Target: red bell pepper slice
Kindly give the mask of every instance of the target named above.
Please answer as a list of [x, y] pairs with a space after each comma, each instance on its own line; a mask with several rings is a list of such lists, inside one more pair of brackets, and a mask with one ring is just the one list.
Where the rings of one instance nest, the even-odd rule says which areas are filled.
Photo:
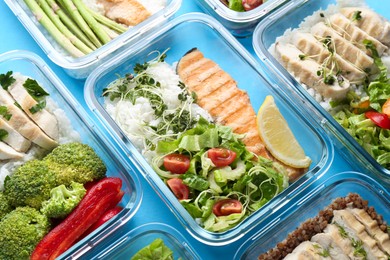
[[115, 207], [121, 199], [124, 193], [121, 190], [122, 182], [121, 178], [107, 177], [94, 184], [88, 189], [86, 194], [77, 207], [58, 225], [53, 229], [42, 239], [33, 252], [31, 256], [31, 260], [37, 260], [54, 259], [67, 250], [109, 209]]

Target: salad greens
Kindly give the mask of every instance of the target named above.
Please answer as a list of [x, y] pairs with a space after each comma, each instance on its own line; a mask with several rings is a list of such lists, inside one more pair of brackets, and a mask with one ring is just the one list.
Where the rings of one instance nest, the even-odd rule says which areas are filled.
[[[173, 141], [160, 141], [156, 149], [158, 156], [152, 160], [152, 167], [165, 181], [172, 178], [179, 178], [190, 188], [190, 197], [180, 201], [190, 214], [194, 218], [207, 230], [214, 232], [220, 232], [225, 231], [233, 227], [273, 198], [288, 186], [288, 178], [286, 174], [275, 166], [273, 162], [263, 158], [254, 158], [253, 154], [249, 152], [240, 140], [240, 135], [234, 134], [230, 127], [212, 124], [201, 117], [197, 125], [193, 128], [182, 133], [179, 138]], [[165, 156], [172, 153], [180, 153], [190, 157], [190, 166], [185, 174], [174, 174], [164, 169], [163, 162]], [[231, 165], [223, 167], [216, 167], [207, 155], [208, 150], [215, 147], [221, 147], [233, 151], [238, 155]], [[242, 212], [224, 216], [216, 216], [213, 212], [214, 203], [224, 199], [232, 199], [239, 200], [243, 206]]]
[[173, 260], [173, 252], [170, 248], [165, 245], [163, 240], [159, 238], [158, 238], [153, 241], [153, 242], [136, 253], [131, 259], [132, 260], [157, 260], [155, 259], [164, 260]]
[[375, 47], [371, 41], [365, 40], [364, 43], [367, 49], [371, 51], [374, 61], [380, 72], [375, 79], [363, 86], [362, 94], [358, 95], [357, 93], [350, 91], [344, 101], [337, 104], [332, 105], [337, 106], [337, 111], [333, 116], [337, 122], [341, 124], [346, 131], [372, 156], [385, 168], [390, 169], [390, 129], [383, 128], [377, 125], [365, 115], [365, 112], [373, 110], [382, 114], [382, 107], [386, 101], [390, 99], [390, 80], [387, 76], [387, 68], [383, 63]]

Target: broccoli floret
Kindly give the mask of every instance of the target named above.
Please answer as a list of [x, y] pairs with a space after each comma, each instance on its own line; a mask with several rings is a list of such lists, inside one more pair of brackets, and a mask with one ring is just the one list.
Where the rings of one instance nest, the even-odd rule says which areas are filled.
[[106, 173], [106, 167], [104, 163], [90, 146], [76, 142], [64, 144], [57, 147], [43, 159], [47, 164], [51, 170], [55, 172], [57, 176], [57, 183], [68, 185], [73, 181], [84, 184], [91, 181], [102, 179]]
[[63, 218], [67, 216], [79, 203], [86, 193], [86, 189], [84, 188], [83, 184], [72, 182], [68, 188], [63, 184], [52, 189], [50, 193], [52, 197], [48, 200], [43, 202], [42, 205], [41, 212], [50, 218]]
[[0, 192], [0, 220], [7, 214], [13, 210], [13, 207], [9, 205], [8, 201], [6, 197], [3, 193], [4, 192]]
[[17, 259], [19, 260], [28, 259], [35, 248], [40, 241], [49, 231], [50, 227], [50, 223], [47, 217], [34, 208], [26, 207], [19, 207], [4, 216], [4, 217], [0, 223], [0, 259]]
[[10, 205], [15, 207], [20, 206], [29, 206], [38, 209], [41, 207], [42, 202], [50, 198], [50, 190], [59, 185], [56, 183], [56, 176], [47, 166], [45, 162], [38, 160], [31, 160], [17, 168], [13, 175], [6, 177], [4, 183], [4, 193]]

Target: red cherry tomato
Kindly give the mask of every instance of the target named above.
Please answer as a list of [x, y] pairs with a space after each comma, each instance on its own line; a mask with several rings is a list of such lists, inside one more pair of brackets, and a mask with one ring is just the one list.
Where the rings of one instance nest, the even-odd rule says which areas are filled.
[[213, 207], [213, 213], [217, 216], [226, 216], [235, 213], [241, 213], [242, 209], [242, 205], [241, 202], [235, 199], [224, 199], [216, 202]]
[[172, 173], [177, 174], [183, 174], [189, 169], [190, 165], [190, 161], [189, 157], [186, 156], [181, 154], [177, 154], [173, 153], [175, 154], [170, 154], [165, 156], [163, 162], [164, 167], [169, 171]]
[[222, 167], [230, 165], [235, 159], [236, 158], [236, 154], [235, 152], [228, 149], [222, 148], [212, 148], [208, 150], [208, 156], [216, 167]]
[[364, 115], [368, 118], [378, 126], [385, 129], [390, 129], [390, 121], [389, 117], [385, 114], [374, 111], [367, 111]]
[[261, 5], [264, 2], [261, 0], [242, 0], [242, 4], [245, 10], [248, 11], [249, 11]]
[[188, 186], [184, 184], [182, 179], [178, 178], [172, 178], [167, 181], [167, 184], [174, 194], [179, 200], [184, 200], [189, 198], [189, 193], [190, 191]]

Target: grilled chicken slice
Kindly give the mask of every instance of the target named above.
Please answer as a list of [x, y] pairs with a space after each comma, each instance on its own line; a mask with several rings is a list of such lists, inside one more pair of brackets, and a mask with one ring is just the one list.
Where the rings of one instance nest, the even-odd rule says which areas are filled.
[[334, 240], [330, 233], [318, 233], [312, 237], [310, 241], [315, 242], [321, 245], [328, 252], [330, 257], [333, 259], [344, 260], [348, 260], [350, 259], [343, 251], [339, 246]]
[[2, 141], [6, 143], [14, 149], [19, 152], [23, 153], [27, 151], [31, 145], [31, 142], [27, 139], [25, 138], [18, 132], [8, 124], [6, 119], [0, 117], [0, 129], [1, 129], [5, 130], [8, 134], [7, 135]]
[[326, 234], [330, 236], [333, 241], [334, 245], [341, 249], [341, 251], [351, 259], [363, 259], [363, 257], [354, 256], [354, 249], [352, 245], [351, 240], [347, 237], [345, 235], [342, 230], [344, 230], [341, 228], [334, 224], [328, 224], [324, 230], [324, 234]]
[[332, 259], [328, 256], [324, 256], [324, 253], [325, 249], [319, 244], [314, 242], [306, 241], [305, 241], [300, 244], [289, 254], [283, 259], [288, 260], [319, 260]]
[[[188, 88], [190, 92], [195, 92], [197, 96], [197, 103], [203, 108], [208, 111], [217, 123], [232, 127], [234, 133], [245, 134], [243, 141], [249, 151], [257, 155], [276, 161], [267, 151], [258, 133], [255, 111], [251, 105], [247, 93], [239, 89], [236, 82], [232, 79], [230, 75], [224, 71], [213, 61], [204, 57], [200, 51], [195, 48], [185, 54], [179, 62], [177, 66], [177, 73]], [[291, 180], [301, 176], [305, 169], [297, 169], [283, 165], [288, 173]]]
[[378, 244], [379, 248], [385, 252], [390, 255], [390, 239], [389, 234], [384, 232], [379, 228], [378, 223], [376, 220], [372, 219], [368, 213], [365, 210], [356, 208], [347, 208], [347, 210], [351, 212], [362, 225], [364, 225], [366, 230], [369, 235], [377, 241], [377, 246]]
[[26, 138], [36, 144], [48, 150], [51, 150], [59, 144], [57, 142], [46, 135], [37, 125], [33, 123], [27, 115], [19, 108], [14, 104], [15, 102], [8, 92], [1, 88], [0, 89], [0, 106], [4, 106], [7, 107], [8, 111], [12, 116], [8, 121], [9, 125], [17, 131]]
[[[275, 49], [277, 58], [287, 70], [295, 76], [299, 77], [300, 81], [308, 86], [313, 88], [319, 93], [326, 98], [340, 99], [344, 98], [349, 89], [350, 85], [348, 80], [344, 79], [340, 81], [335, 77], [333, 84], [325, 84], [323, 75], [318, 75], [317, 72], [322, 69], [321, 65], [309, 58], [299, 58], [305, 55], [292, 44], [285, 44], [278, 42], [275, 45]], [[329, 72], [325, 67], [323, 70]]]
[[362, 70], [357, 67], [353, 64], [346, 60], [336, 53], [332, 53], [325, 47], [323, 43], [319, 42], [312, 34], [297, 31], [293, 33], [291, 39], [291, 43], [293, 44], [302, 52], [318, 63], [325, 65], [329, 69], [340, 70], [342, 75], [352, 83], [362, 83], [366, 77], [366, 73]]
[[375, 12], [367, 8], [363, 7], [347, 7], [341, 9], [340, 12], [349, 19], [358, 27], [387, 46], [390, 46], [390, 22], [385, 19]]
[[334, 50], [341, 56], [345, 59], [354, 64], [362, 70], [372, 73], [377, 73], [378, 69], [374, 63], [374, 60], [363, 51], [342, 37], [333, 29], [326, 25], [322, 22], [320, 22], [311, 27], [311, 33], [321, 42], [327, 45]]
[[377, 245], [376, 240], [371, 237], [366, 231], [364, 226], [356, 219], [352, 213], [347, 210], [338, 210], [334, 212], [334, 217], [332, 221], [342, 227], [348, 233], [349, 237], [355, 241], [361, 241], [362, 247], [367, 255], [367, 259], [387, 259], [386, 253], [382, 252]]
[[101, 3], [103, 5], [105, 12], [105, 16], [120, 23], [124, 24], [128, 26], [134, 26], [140, 23], [148, 18], [151, 14], [139, 1], [135, 0], [98, 0], [98, 3]]
[[23, 85], [28, 78], [23, 76], [24, 77], [16, 77], [15, 81], [12, 85], [8, 87], [8, 91], [14, 99], [20, 106], [23, 110], [51, 139], [58, 140], [59, 136], [58, 123], [56, 117], [50, 113], [45, 109], [43, 109], [35, 113], [30, 112], [30, 109], [37, 105], [38, 103], [28, 92]]
[[5, 143], [0, 141], [0, 160], [18, 159], [22, 158], [25, 154], [16, 151], [11, 147]]
[[367, 54], [371, 56], [371, 52], [365, 46], [363, 42], [365, 40], [371, 41], [376, 48], [380, 57], [383, 53], [387, 51], [387, 47], [379, 41], [358, 27], [353, 24], [350, 20], [340, 13], [336, 13], [329, 18], [330, 26], [336, 31], [340, 34], [340, 36], [351, 42]]

